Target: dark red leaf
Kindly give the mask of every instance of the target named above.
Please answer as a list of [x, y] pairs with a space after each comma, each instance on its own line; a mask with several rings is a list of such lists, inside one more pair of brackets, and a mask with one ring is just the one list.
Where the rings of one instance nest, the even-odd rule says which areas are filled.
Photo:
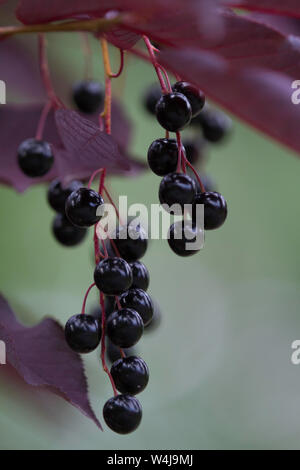
[[7, 362], [14, 368], [27, 384], [36, 387], [45, 388], [62, 397], [78, 409], [86, 416], [94, 421], [101, 430], [101, 425], [91, 407], [88, 396], [88, 386], [81, 357], [67, 346], [64, 336], [63, 328], [53, 319], [47, 318], [34, 327], [26, 327], [19, 323], [10, 307], [4, 298], [0, 295], [0, 339], [6, 343]]
[[130, 171], [130, 164], [121, 154], [118, 146], [113, 137], [101, 131], [97, 125], [81, 116], [79, 113], [70, 110], [60, 109], [56, 113], [56, 120], [57, 128], [63, 144], [64, 149], [58, 148], [55, 155], [59, 162], [59, 173], [62, 178], [68, 175], [67, 179], [80, 178], [90, 175], [94, 171], [99, 168], [105, 167], [109, 173], [126, 171]]
[[252, 13], [246, 13], [250, 18], [257, 22], [262, 23], [277, 30], [286, 36], [290, 35], [294, 35], [299, 36], [300, 34], [300, 19], [287, 16], [274, 15], [270, 14], [254, 12]]
[[133, 32], [129, 31], [124, 28], [120, 27], [116, 27], [112, 29], [112, 30], [105, 34], [106, 39], [110, 42], [117, 47], [122, 49], [125, 50], [130, 49], [139, 41], [141, 37], [140, 35]]
[[[168, 44], [194, 44], [193, 35], [197, 33], [205, 37], [207, 36], [215, 40], [221, 35], [220, 18], [216, 10], [219, 0], [153, 0], [149, 1], [133, 0], [90, 0], [83, 2], [79, 0], [44, 0], [21, 0], [17, 12], [18, 19], [26, 24], [40, 23], [69, 18], [88, 17], [102, 17], [109, 11], [132, 13], [131, 17], [124, 20], [124, 26], [138, 33], [147, 33], [152, 37]], [[112, 38], [113, 43], [116, 38]]]
[[6, 64], [1, 66], [0, 79], [5, 81], [7, 85], [8, 101], [12, 96], [19, 101], [28, 101], [33, 100], [42, 101], [45, 97], [45, 93], [43, 89], [38, 68], [38, 64], [37, 57], [34, 57], [32, 52], [26, 46], [32, 46], [32, 38], [22, 37], [22, 40], [14, 38], [10, 38], [4, 41], [0, 41], [0, 64]]
[[286, 75], [255, 68], [248, 68], [242, 69], [233, 67], [229, 62], [212, 53], [196, 50], [172, 50], [162, 51], [160, 58], [161, 63], [187, 80], [198, 86], [211, 98], [256, 128], [291, 148], [300, 153], [300, 135], [299, 131], [300, 107], [293, 104], [291, 99], [292, 91], [290, 78]]
[[262, 12], [275, 14], [284, 15], [295, 17], [300, 17], [300, 5], [298, 0], [227, 0], [227, 4], [231, 6], [246, 9], [252, 11], [258, 11]]

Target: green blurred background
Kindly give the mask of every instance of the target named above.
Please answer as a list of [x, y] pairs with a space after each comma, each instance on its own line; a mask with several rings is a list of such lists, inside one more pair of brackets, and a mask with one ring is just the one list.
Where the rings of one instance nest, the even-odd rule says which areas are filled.
[[[299, 448], [300, 420], [300, 368], [291, 364], [291, 342], [300, 338], [299, 195], [300, 162], [293, 154], [236, 121], [234, 134], [227, 143], [211, 150], [207, 169], [228, 201], [229, 217], [222, 229], [207, 234], [205, 248], [200, 254], [188, 259], [177, 258], [168, 248], [166, 241], [153, 241], [144, 260], [151, 274], [151, 294], [159, 301], [164, 317], [159, 329], [145, 336], [138, 345], [138, 351], [150, 366], [151, 379], [148, 388], [140, 397], [144, 413], [142, 424], [136, 433], [128, 436], [118, 436], [107, 429], [102, 433], [90, 421], [61, 399], [40, 392], [24, 390], [5, 380], [3, 366], [0, 371], [0, 449], [230, 449]], [[0, 190], [1, 238], [1, 290], [26, 324], [34, 324], [48, 314], [63, 322], [79, 311], [84, 293], [92, 278], [91, 237], [78, 249], [63, 249], [51, 237], [50, 226], [53, 215], [46, 202], [46, 187], [35, 187], [22, 195], [2, 186]], [[135, 128], [132, 148], [135, 154], [145, 159], [148, 145], [163, 133], [155, 120], [146, 114], [141, 105], [141, 97], [147, 86], [155, 80], [153, 69], [132, 58], [128, 64], [126, 84], [123, 98]], [[60, 36], [52, 35], [49, 40], [51, 69], [55, 78], [55, 70], [63, 70], [68, 79], [63, 86], [70, 88], [74, 80], [82, 76], [82, 58], [79, 41], [68, 35]], [[159, 178], [151, 173], [130, 179], [112, 178], [111, 185], [113, 196], [128, 195], [130, 202], [156, 203]], [[102, 407], [112, 393], [107, 378], [101, 369], [97, 354], [84, 357], [93, 407], [102, 421]], [[102, 77], [100, 50], [96, 41], [93, 45], [95, 77]], [[88, 305], [93, 306], [97, 300], [91, 295]], [[115, 91], [122, 87], [116, 82]]]

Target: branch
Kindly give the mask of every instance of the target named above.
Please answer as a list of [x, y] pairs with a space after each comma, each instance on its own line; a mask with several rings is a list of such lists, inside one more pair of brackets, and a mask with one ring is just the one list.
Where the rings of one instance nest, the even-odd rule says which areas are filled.
[[59, 23], [55, 23], [32, 25], [16, 26], [0, 27], [0, 39], [4, 37], [20, 34], [36, 33], [59, 32], [64, 32], [83, 31], [96, 33], [100, 33], [104, 32], [108, 30], [113, 26], [120, 23], [124, 18], [122, 15], [120, 15], [110, 19], [100, 18], [91, 20], [75, 21], [67, 21]]

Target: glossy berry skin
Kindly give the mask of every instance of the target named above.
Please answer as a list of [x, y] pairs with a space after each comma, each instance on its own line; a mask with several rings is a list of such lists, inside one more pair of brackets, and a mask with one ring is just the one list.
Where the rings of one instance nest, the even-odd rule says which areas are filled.
[[123, 308], [112, 313], [109, 317], [107, 321], [107, 335], [112, 342], [114, 344], [122, 348], [129, 348], [133, 346], [138, 342], [141, 337], [143, 333], [144, 327], [143, 321], [141, 317], [135, 310], [127, 308]]
[[131, 287], [133, 278], [131, 269], [128, 263], [124, 259], [117, 257], [107, 258], [99, 262], [96, 267], [94, 273], [94, 280], [96, 285], [100, 291], [109, 296], [116, 296], [120, 295]]
[[149, 286], [150, 278], [148, 270], [145, 265], [141, 262], [140, 261], [137, 261], [130, 263], [130, 266], [132, 271], [133, 277], [132, 288], [137, 288], [141, 289], [145, 291], [147, 290]]
[[196, 247], [195, 245], [192, 250], [190, 246], [188, 250], [187, 244], [194, 243], [196, 239], [196, 235], [200, 235], [200, 230], [196, 228], [194, 224], [189, 221], [185, 221], [185, 225], [182, 221], [177, 221], [171, 225], [169, 230], [168, 237], [168, 241], [169, 245], [173, 252], [179, 256], [185, 257], [193, 255], [197, 253], [201, 248], [195, 249]]
[[83, 81], [76, 84], [73, 89], [73, 99], [79, 111], [88, 114], [92, 114], [98, 111], [103, 107], [104, 101], [104, 87], [99, 82], [90, 80], [92, 81]]
[[130, 357], [121, 358], [114, 362], [111, 368], [111, 373], [116, 387], [119, 392], [124, 393], [128, 393], [132, 395], [135, 395], [143, 391], [146, 387], [148, 383], [149, 379], [149, 370], [147, 365], [144, 360], [139, 357], [133, 356], [128, 356]]
[[176, 132], [181, 130], [190, 123], [192, 115], [192, 109], [190, 104], [187, 98], [183, 94], [179, 93], [170, 93], [162, 96], [158, 102], [156, 106], [156, 116], [158, 121], [163, 128], [167, 130], [172, 132]]
[[153, 305], [152, 301], [150, 297], [146, 292], [141, 289], [137, 288], [131, 288], [126, 292], [119, 297], [120, 305], [124, 308], [130, 308], [138, 312], [142, 319], [145, 327], [151, 322], [153, 315]]
[[79, 181], [72, 181], [69, 185], [64, 186], [58, 178], [50, 184], [47, 195], [47, 198], [50, 205], [56, 212], [65, 213], [65, 204], [68, 197], [72, 192], [82, 187], [83, 187], [83, 183]]
[[79, 353], [88, 353], [96, 349], [100, 343], [101, 337], [101, 326], [97, 320], [93, 316], [84, 314], [79, 314], [71, 317], [67, 322], [65, 328], [65, 337], [67, 342], [71, 349]]
[[140, 225], [134, 226], [129, 223], [127, 227], [123, 227], [117, 232], [115, 237], [114, 242], [122, 258], [129, 262], [133, 262], [143, 257], [146, 252], [148, 245], [147, 234]]
[[68, 247], [72, 247], [77, 245], [81, 243], [87, 235], [87, 230], [84, 228], [75, 227], [74, 225], [69, 222], [65, 215], [58, 213], [53, 220], [52, 229], [54, 235], [56, 240], [61, 244]]
[[157, 102], [158, 102], [162, 95], [161, 88], [158, 84], [154, 84], [148, 89], [147, 90], [144, 97], [144, 105], [146, 110], [151, 114], [155, 115], [155, 111]]
[[176, 171], [177, 164], [178, 158], [178, 148], [176, 140], [172, 139], [161, 138], [154, 141], [150, 146], [148, 150], [148, 155], [147, 155], [149, 167], [156, 175], [163, 176], [167, 175], [169, 173]]
[[198, 88], [190, 83], [181, 81], [175, 83], [172, 87], [173, 91], [183, 94], [188, 100], [191, 106], [192, 110], [192, 117], [197, 116], [203, 108], [205, 104], [205, 96], [203, 92]]
[[33, 178], [37, 177], [41, 177], [48, 173], [52, 166], [54, 162], [54, 158], [52, 150], [50, 145], [48, 142], [34, 139], [31, 138], [26, 140], [21, 143], [18, 149], [18, 163], [20, 168], [25, 175]]
[[[193, 202], [196, 192], [196, 186], [195, 182], [191, 177], [186, 174], [180, 173], [170, 173], [164, 177], [161, 181], [159, 189], [159, 199], [161, 204], [166, 204], [170, 206], [174, 204], [179, 204], [180, 208], [183, 209], [185, 204], [190, 204]], [[176, 214], [179, 215], [179, 211], [174, 210]]]
[[65, 208], [66, 215], [72, 224], [78, 227], [89, 227], [99, 222], [101, 218], [101, 207], [104, 203], [102, 196], [95, 191], [84, 187], [82, 187], [71, 193], [68, 197], [66, 201]]
[[134, 397], [128, 394], [123, 394], [110, 398], [105, 404], [103, 410], [103, 416], [106, 423], [109, 428], [113, 431], [120, 434], [127, 434], [132, 432], [136, 430], [140, 423], [142, 418], [142, 409], [140, 404], [138, 400]]
[[218, 143], [224, 140], [224, 138], [228, 136], [232, 128], [232, 121], [226, 114], [219, 110], [210, 108], [211, 107], [205, 107], [197, 117], [195, 123], [200, 125], [202, 128], [204, 138], [208, 141], [214, 143]]
[[[216, 192], [207, 192], [203, 193], [198, 193], [195, 197], [193, 205], [193, 210], [197, 204], [204, 204], [204, 228], [207, 230], [211, 230], [216, 229], [223, 225], [227, 217], [227, 204], [225, 199], [220, 193]], [[193, 217], [196, 215], [193, 213]]]

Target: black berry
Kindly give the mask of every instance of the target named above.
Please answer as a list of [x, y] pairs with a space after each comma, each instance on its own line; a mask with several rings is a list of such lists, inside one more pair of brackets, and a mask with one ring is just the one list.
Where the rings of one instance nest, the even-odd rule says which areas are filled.
[[66, 324], [65, 329], [65, 337], [67, 342], [71, 349], [79, 353], [88, 353], [96, 349], [100, 343], [101, 337], [101, 327], [97, 319], [90, 315], [83, 314], [79, 314], [71, 317]]
[[132, 432], [137, 429], [141, 421], [142, 417], [142, 409], [140, 404], [138, 400], [134, 397], [128, 394], [124, 394], [113, 397], [106, 402], [103, 409], [103, 416], [106, 423], [109, 428], [115, 432], [121, 434], [127, 434]]
[[134, 225], [129, 223], [127, 227], [123, 227], [118, 231], [115, 236], [114, 242], [122, 258], [129, 262], [135, 261], [143, 257], [146, 252], [148, 244], [147, 235], [146, 233], [140, 225]]
[[183, 94], [179, 93], [170, 93], [162, 96], [158, 102], [156, 106], [156, 113], [157, 119], [161, 126], [167, 130], [172, 132], [176, 132], [181, 130], [190, 123], [192, 115], [192, 111], [191, 106], [187, 98]]
[[132, 271], [133, 277], [132, 288], [138, 288], [144, 290], [145, 292], [148, 288], [150, 280], [149, 273], [146, 267], [143, 263], [139, 261], [135, 261], [135, 262], [130, 263], [130, 266]]
[[151, 322], [153, 315], [153, 305], [152, 301], [150, 297], [144, 290], [137, 288], [132, 288], [123, 294], [122, 294], [119, 300], [122, 307], [126, 308], [130, 308], [138, 312], [142, 319], [145, 327]]
[[56, 212], [65, 213], [65, 206], [66, 200], [71, 193], [76, 190], [82, 187], [83, 183], [79, 181], [73, 181], [69, 184], [64, 186], [58, 178], [50, 184], [47, 195], [47, 198], [50, 205]]
[[97, 223], [101, 218], [101, 207], [104, 203], [102, 196], [95, 191], [84, 187], [82, 187], [71, 193], [66, 200], [65, 209], [66, 214], [71, 223], [79, 227], [88, 227], [93, 225]]
[[199, 124], [202, 128], [204, 138], [213, 143], [217, 143], [223, 140], [229, 133], [232, 127], [232, 121], [226, 114], [219, 110], [210, 108], [211, 107], [205, 107], [196, 118], [195, 123]]
[[129, 356], [131, 357], [121, 358], [114, 362], [111, 368], [111, 373], [116, 387], [119, 392], [124, 393], [128, 393], [132, 395], [135, 395], [143, 391], [146, 387], [148, 383], [149, 379], [149, 370], [147, 365], [144, 360], [139, 357], [133, 356]]
[[138, 342], [141, 337], [143, 333], [144, 328], [143, 321], [141, 317], [135, 310], [127, 308], [123, 308], [119, 310], [112, 313], [109, 317], [107, 321], [107, 335], [112, 342], [116, 345], [122, 348], [128, 348], [134, 346]]
[[117, 296], [128, 290], [131, 287], [133, 278], [131, 269], [128, 263], [124, 259], [117, 257], [107, 258], [99, 262], [96, 267], [94, 273], [94, 279], [98, 289], [106, 295], [113, 296]]
[[198, 235], [200, 245], [202, 238], [200, 238], [201, 234], [200, 230], [190, 221], [184, 220], [186, 221], [178, 221], [172, 224], [170, 227], [168, 235], [168, 242], [170, 247], [174, 253], [180, 256], [186, 257], [195, 254], [199, 251], [201, 247], [197, 244], [190, 246], [188, 244], [194, 244]]
[[216, 192], [207, 192], [203, 193], [198, 193], [195, 197], [193, 205], [193, 217], [195, 217], [195, 209], [197, 204], [204, 204], [204, 228], [207, 230], [211, 230], [216, 229], [223, 225], [226, 219], [227, 215], [227, 204], [225, 199], [220, 193]]
[[169, 173], [176, 171], [177, 164], [178, 158], [178, 148], [176, 140], [172, 139], [161, 138], [154, 141], [150, 146], [148, 152], [148, 163], [151, 169], [155, 174], [160, 176], [164, 176]]
[[[161, 204], [166, 204], [169, 206], [176, 204], [178, 204], [182, 210], [185, 204], [190, 204], [193, 202], [196, 192], [196, 185], [194, 180], [189, 176], [185, 174], [181, 173], [170, 173], [164, 177], [161, 181], [159, 189], [159, 199]], [[180, 210], [172, 210], [176, 215], [180, 214]]]
[[205, 96], [203, 92], [198, 88], [190, 83], [181, 81], [174, 83], [172, 88], [174, 92], [182, 93], [188, 100], [191, 106], [192, 110], [192, 117], [197, 116], [205, 105]]
[[198, 139], [185, 139], [183, 142], [183, 148], [184, 146], [186, 156], [188, 160], [191, 164], [203, 163], [204, 158], [205, 154], [204, 152], [206, 144], [205, 140], [201, 138], [196, 138]]
[[83, 241], [88, 231], [84, 228], [75, 227], [74, 225], [69, 222], [65, 215], [58, 213], [55, 217], [53, 221], [52, 227], [53, 233], [57, 241], [63, 245], [69, 247], [77, 245]]
[[103, 107], [104, 101], [104, 90], [103, 85], [96, 81], [83, 81], [76, 84], [73, 89], [73, 98], [76, 105], [79, 110], [84, 113], [90, 114], [94, 113], [98, 111]]
[[157, 102], [158, 102], [162, 95], [161, 88], [158, 84], [153, 84], [146, 92], [144, 98], [144, 105], [147, 111], [151, 114], [155, 115], [155, 111]]
[[41, 177], [48, 173], [54, 163], [54, 159], [51, 147], [48, 142], [34, 139], [30, 138], [22, 142], [18, 149], [18, 160], [19, 166], [25, 175], [31, 177]]

